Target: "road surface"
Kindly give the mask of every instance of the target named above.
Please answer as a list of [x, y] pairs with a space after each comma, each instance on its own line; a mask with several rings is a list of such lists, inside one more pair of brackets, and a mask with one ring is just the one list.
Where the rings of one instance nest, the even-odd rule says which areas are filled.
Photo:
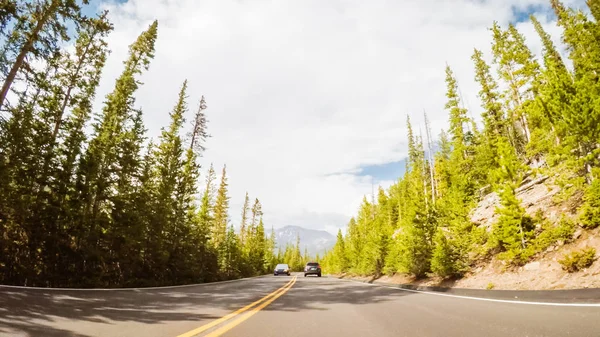
[[79, 336], [130, 336], [159, 337], [222, 336], [226, 337], [327, 336], [361, 337], [374, 336], [458, 336], [490, 337], [503, 336], [600, 336], [600, 306], [558, 306], [469, 299], [460, 297], [425, 294], [325, 277], [321, 278], [295, 276], [270, 276], [223, 283], [156, 289], [112, 290], [55, 290], [10, 288], [0, 287], [0, 336]]

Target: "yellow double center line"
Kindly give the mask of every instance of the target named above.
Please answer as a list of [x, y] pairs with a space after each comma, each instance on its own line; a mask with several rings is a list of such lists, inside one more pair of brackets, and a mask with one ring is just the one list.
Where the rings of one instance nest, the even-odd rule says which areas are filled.
[[260, 299], [248, 305], [233, 312], [207, 324], [185, 333], [177, 336], [178, 337], [191, 337], [201, 333], [249, 310], [250, 312], [232, 321], [207, 335], [206, 337], [215, 337], [219, 336], [248, 319], [288, 291], [295, 283], [297, 278], [295, 275], [292, 280], [291, 280], [282, 287]]

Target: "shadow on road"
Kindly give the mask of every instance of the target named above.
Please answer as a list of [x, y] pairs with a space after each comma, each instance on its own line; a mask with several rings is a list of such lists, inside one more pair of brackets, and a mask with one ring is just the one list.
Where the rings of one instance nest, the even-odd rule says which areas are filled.
[[118, 324], [124, 322], [134, 322], [146, 324], [166, 323], [180, 321], [190, 321], [211, 320], [221, 317], [219, 309], [226, 311], [232, 311], [263, 296], [283, 284], [272, 283], [263, 288], [264, 292], [248, 292], [248, 288], [237, 286], [211, 286], [199, 288], [183, 288], [167, 290], [105, 291], [75, 291], [71, 290], [51, 291], [40, 289], [18, 289], [0, 288], [0, 336], [11, 335], [16, 331], [25, 336], [56, 336], [87, 337], [88, 335], [75, 333], [79, 330], [71, 324], [69, 331], [58, 328], [66, 321], [76, 321], [75, 325], [83, 325], [91, 323], [110, 324]]
[[279, 300], [274, 302], [263, 310], [272, 311], [292, 311], [315, 310], [330, 310], [325, 307], [332, 304], [342, 304], [357, 305], [378, 303], [390, 300], [394, 298], [414, 295], [414, 293], [393, 291], [389, 289], [374, 286], [362, 285], [348, 281], [343, 281], [333, 278], [324, 278], [308, 277], [299, 279], [290, 291], [289, 291]]

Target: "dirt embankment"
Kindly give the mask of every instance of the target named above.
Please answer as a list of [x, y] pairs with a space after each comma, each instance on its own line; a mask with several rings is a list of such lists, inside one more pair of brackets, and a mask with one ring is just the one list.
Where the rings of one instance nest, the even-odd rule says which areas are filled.
[[[410, 284], [424, 286], [435, 286], [478, 289], [537, 290], [592, 288], [600, 288], [600, 261], [597, 261], [588, 268], [574, 273], [569, 273], [563, 270], [559, 262], [565, 254], [587, 247], [594, 247], [600, 254], [600, 228], [590, 231], [576, 227], [573, 239], [570, 243], [558, 242], [543, 252], [539, 254], [529, 263], [516, 269], [507, 270], [504, 262], [494, 259], [488, 263], [480, 265], [474, 268], [462, 278], [457, 280], [445, 280], [435, 277], [418, 280], [406, 275], [381, 276], [377, 281], [398, 284]], [[582, 203], [579, 195], [566, 202], [554, 202], [555, 196], [561, 191], [560, 187], [553, 184], [552, 179], [546, 176], [528, 177], [521, 185], [517, 191], [517, 196], [528, 214], [533, 217], [537, 212], [541, 211], [546, 219], [553, 223], [557, 223], [563, 215], [575, 219], [576, 208]], [[498, 218], [495, 210], [499, 203], [499, 196], [495, 193], [489, 193], [482, 198], [478, 205], [471, 213], [471, 221], [479, 226], [484, 226], [489, 232]], [[372, 281], [375, 277], [352, 277], [365, 281]]]

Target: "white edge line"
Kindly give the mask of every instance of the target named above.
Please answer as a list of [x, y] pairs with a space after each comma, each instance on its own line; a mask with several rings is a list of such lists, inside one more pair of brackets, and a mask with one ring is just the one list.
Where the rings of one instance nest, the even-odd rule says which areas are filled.
[[369, 286], [373, 286], [409, 292], [420, 293], [429, 295], [458, 298], [470, 300], [486, 301], [491, 302], [505, 303], [516, 304], [533, 305], [552, 306], [575, 307], [600, 307], [600, 303], [567, 303], [545, 302], [520, 301], [495, 299], [476, 297], [458, 295], [444, 294], [435, 292], [407, 289], [397, 287], [378, 284], [366, 283], [359, 281], [348, 279], [345, 280]]
[[8, 285], [0, 285], [0, 289], [6, 288], [13, 289], [23, 289], [55, 291], [139, 291], [148, 290], [167, 289], [171, 289], [188, 287], [203, 286], [218, 285], [235, 282], [251, 279], [264, 277], [269, 275], [261, 275], [257, 276], [223, 281], [200, 283], [196, 284], [178, 285], [174, 286], [154, 287], [126, 288], [57, 288], [35, 287], [20, 286]]

